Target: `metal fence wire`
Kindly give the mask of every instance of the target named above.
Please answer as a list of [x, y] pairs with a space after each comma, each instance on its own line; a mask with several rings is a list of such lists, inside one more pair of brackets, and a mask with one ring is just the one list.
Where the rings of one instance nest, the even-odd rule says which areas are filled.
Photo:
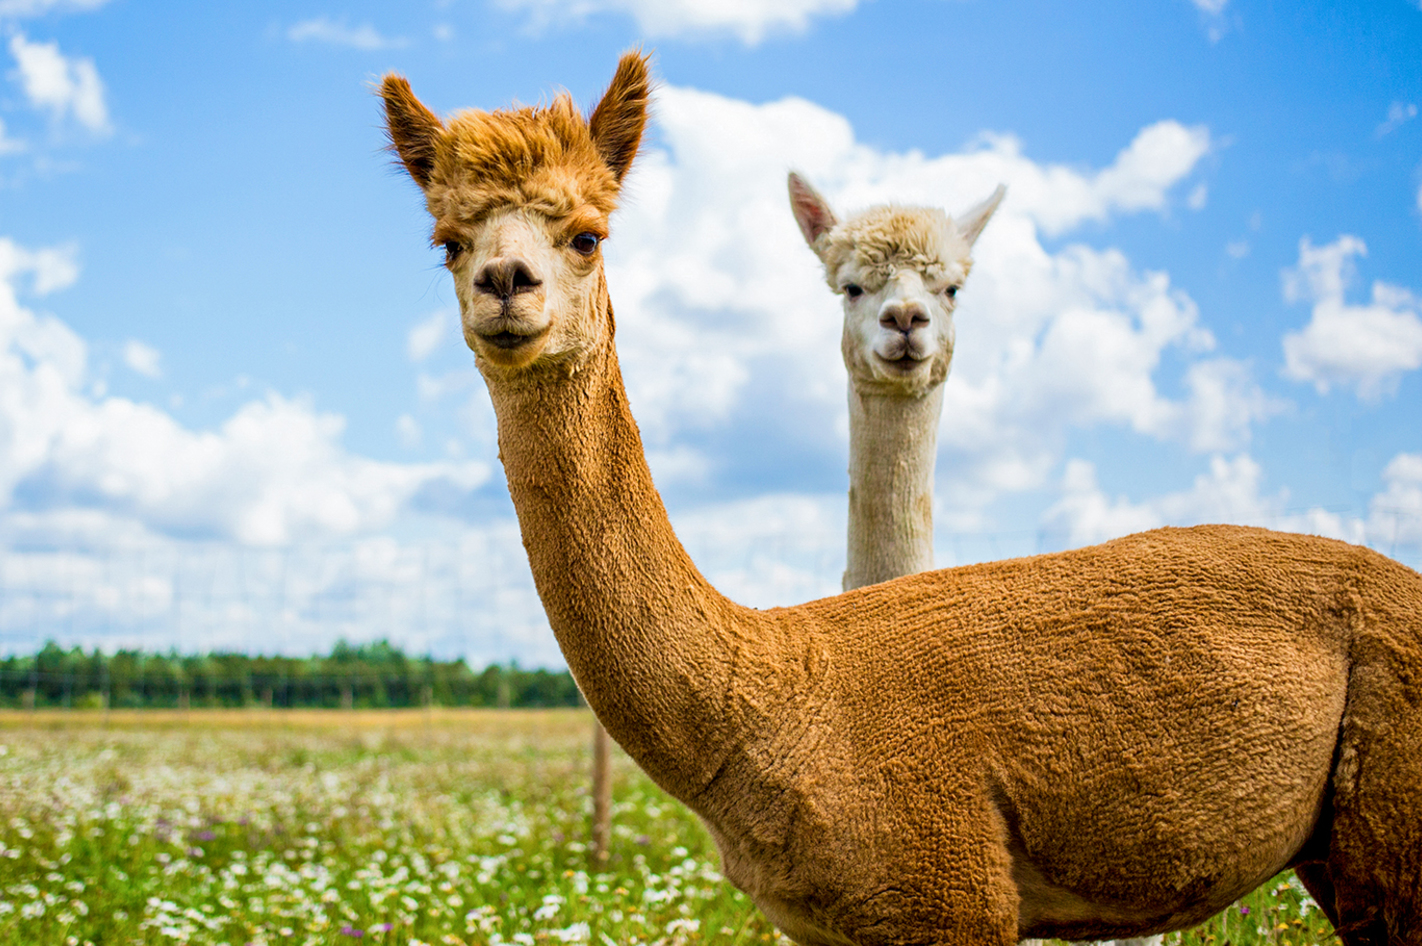
[[[146, 543], [38, 545], [0, 539], [0, 655], [35, 654], [49, 641], [112, 653], [119, 649], [192, 655], [216, 652], [302, 656], [330, 653], [337, 643], [387, 641], [409, 654], [436, 661], [464, 660], [472, 668], [506, 664], [561, 669], [563, 662], [541, 608], [515, 522], [463, 535], [410, 541], [383, 537], [265, 549], [214, 542], [165, 540]], [[730, 542], [722, 523], [678, 525], [678, 533], [709, 580], [731, 598], [758, 607], [791, 604], [838, 592], [844, 563], [842, 522], [813, 530], [784, 529]], [[951, 532], [939, 528], [938, 559], [943, 566], [1058, 551], [1073, 541], [1068, 532], [1049, 530]], [[1388, 534], [1368, 535], [1369, 545], [1415, 568], [1422, 563], [1422, 529], [1393, 529]], [[334, 679], [310, 685], [335, 695], [342, 683]], [[387, 692], [403, 691], [407, 683], [382, 682]], [[275, 683], [251, 683], [257, 695]], [[1393, 519], [1408, 521], [1402, 510]]]

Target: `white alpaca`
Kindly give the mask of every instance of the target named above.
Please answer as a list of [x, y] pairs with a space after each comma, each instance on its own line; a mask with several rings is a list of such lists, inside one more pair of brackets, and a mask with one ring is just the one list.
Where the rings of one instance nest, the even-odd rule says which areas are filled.
[[829, 288], [842, 295], [844, 315], [842, 351], [849, 375], [850, 475], [847, 564], [842, 586], [846, 590], [933, 568], [932, 502], [937, 428], [942, 406], [943, 386], [953, 357], [956, 296], [972, 267], [971, 248], [1006, 193], [1002, 185], [987, 199], [955, 220], [938, 208], [880, 205], [839, 222], [826, 201], [794, 172], [788, 177], [791, 206], [804, 238], [823, 263]]
[[[791, 172], [788, 183], [792, 209], [806, 241], [822, 261], [829, 286], [842, 296], [844, 319], [842, 351], [849, 376], [850, 438], [849, 545], [844, 590], [933, 568], [932, 507], [936, 433], [942, 406], [942, 388], [953, 359], [955, 298], [972, 266], [971, 248], [1003, 198], [1006, 189], [1000, 185], [990, 197], [956, 219], [935, 208], [881, 204], [839, 223], [828, 203], [800, 176]], [[1117, 940], [1118, 946], [1160, 946], [1163, 936]]]

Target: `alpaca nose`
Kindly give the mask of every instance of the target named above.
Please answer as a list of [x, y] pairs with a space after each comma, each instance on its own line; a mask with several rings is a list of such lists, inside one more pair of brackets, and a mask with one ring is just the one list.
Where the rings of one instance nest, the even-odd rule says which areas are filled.
[[894, 301], [886, 304], [880, 311], [879, 322], [882, 327], [907, 333], [913, 329], [927, 326], [929, 322], [928, 314], [924, 306], [916, 301]]
[[542, 284], [527, 261], [517, 256], [497, 257], [487, 262], [476, 275], [473, 285], [479, 291], [496, 296], [502, 300], [507, 301], [517, 294], [533, 290]]

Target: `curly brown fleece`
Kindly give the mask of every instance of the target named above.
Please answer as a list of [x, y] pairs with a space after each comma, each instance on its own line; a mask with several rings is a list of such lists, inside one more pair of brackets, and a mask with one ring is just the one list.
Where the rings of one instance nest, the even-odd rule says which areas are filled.
[[[1023, 936], [1112, 937], [1177, 929], [1199, 921], [1288, 865], [1294, 865], [1350, 946], [1422, 942], [1422, 576], [1371, 551], [1334, 541], [1227, 526], [1159, 530], [1072, 552], [913, 575], [791, 608], [757, 611], [726, 600], [702, 578], [676, 539], [649, 473], [612, 344], [612, 307], [602, 287], [586, 337], [593, 341], [574, 359], [485, 373], [498, 418], [501, 455], [540, 595], [569, 665], [606, 728], [651, 777], [701, 815], [721, 849], [726, 875], [800, 944], [1011, 944]], [[402, 81], [387, 77], [384, 93], [393, 141], [419, 183], [431, 153], [444, 162], [452, 132], [422, 117]], [[628, 55], [601, 106], [616, 111], [622, 143], [596, 152], [626, 155], [627, 129], [642, 130], [647, 93], [645, 61]], [[487, 180], [449, 156], [449, 194], [516, 193], [554, 168], [509, 165], [516, 180]]]

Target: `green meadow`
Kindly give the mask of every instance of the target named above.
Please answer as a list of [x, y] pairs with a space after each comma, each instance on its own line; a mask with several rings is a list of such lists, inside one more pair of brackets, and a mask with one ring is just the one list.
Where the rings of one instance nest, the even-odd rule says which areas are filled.
[[[624, 756], [615, 756], [615, 819], [609, 860], [592, 865], [586, 846], [592, 804], [589, 789], [591, 716], [580, 710], [431, 710], [397, 711], [250, 710], [0, 712], [0, 946], [46, 944], [451, 944], [655, 944], [787, 942], [719, 875], [714, 847], [694, 817], [650, 783]], [[1199, 928], [1167, 938], [1169, 944], [1316, 944], [1333, 938], [1327, 920], [1287, 873]]]

